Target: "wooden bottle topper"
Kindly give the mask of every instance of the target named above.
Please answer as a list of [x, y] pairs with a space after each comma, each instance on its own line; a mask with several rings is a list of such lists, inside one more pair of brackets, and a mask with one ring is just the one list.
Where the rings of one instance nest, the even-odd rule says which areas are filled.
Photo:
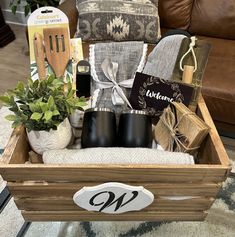
[[[194, 47], [194, 50], [197, 61], [197, 69], [194, 73], [194, 79], [197, 79], [201, 83], [202, 79], [205, 69], [207, 63], [208, 57], [211, 47], [211, 45], [207, 42], [203, 40], [197, 40], [196, 43], [196, 47]], [[179, 66], [181, 60], [183, 56], [188, 50], [191, 42], [190, 38], [184, 38], [182, 42], [181, 46], [179, 50], [179, 54], [178, 54], [173, 73], [172, 79], [176, 81], [181, 81], [182, 79], [182, 71]], [[193, 57], [194, 56], [190, 53], [185, 56], [183, 60], [183, 65], [195, 65]]]
[[[193, 80], [194, 68], [194, 66], [186, 65], [184, 65], [182, 78], [182, 82], [189, 84], [192, 84]], [[188, 106], [191, 111], [195, 112], [196, 110], [197, 105], [195, 104], [191, 104]]]
[[41, 34], [37, 32], [34, 35], [34, 39], [33, 43], [34, 47], [35, 60], [37, 65], [38, 77], [42, 80], [46, 78], [45, 58], [45, 55], [43, 43], [43, 38]]
[[192, 84], [193, 79], [194, 67], [195, 66], [185, 65], [184, 64], [184, 68], [182, 78], [182, 82], [189, 84]]

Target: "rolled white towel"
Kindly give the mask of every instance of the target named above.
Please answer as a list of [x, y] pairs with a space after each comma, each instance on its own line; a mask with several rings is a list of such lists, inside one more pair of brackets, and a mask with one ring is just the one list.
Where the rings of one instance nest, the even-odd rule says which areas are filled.
[[186, 153], [171, 152], [163, 151], [155, 149], [141, 148], [88, 148], [86, 149], [71, 149], [53, 150], [45, 151], [43, 154], [43, 162], [46, 164], [109, 164], [186, 164], [184, 165], [194, 164], [194, 157]]

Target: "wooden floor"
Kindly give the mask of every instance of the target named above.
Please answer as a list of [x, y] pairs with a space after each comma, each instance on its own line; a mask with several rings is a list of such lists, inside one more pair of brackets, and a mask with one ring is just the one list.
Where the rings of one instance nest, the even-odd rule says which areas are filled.
[[6, 90], [10, 88], [14, 88], [17, 83], [19, 80], [24, 81], [26, 81], [29, 76], [30, 72], [29, 71], [29, 65], [28, 46], [25, 33], [25, 26], [14, 25], [10, 25], [11, 29], [14, 31], [16, 38], [15, 40], [6, 46], [2, 48], [0, 48], [0, 94], [3, 94]]

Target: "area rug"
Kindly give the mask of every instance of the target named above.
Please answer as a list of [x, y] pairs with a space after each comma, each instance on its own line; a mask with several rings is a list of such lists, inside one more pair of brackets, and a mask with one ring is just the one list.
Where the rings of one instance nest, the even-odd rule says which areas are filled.
[[[209, 213], [205, 221], [201, 222], [38, 222], [32, 223], [25, 235], [25, 237], [135, 237], [154, 237], [158, 236], [163, 237], [223, 237], [235, 237], [235, 177], [229, 177], [223, 185], [223, 187], [219, 193], [215, 202], [209, 211]], [[11, 200], [0, 215], [0, 237], [15, 237], [23, 222], [23, 218], [12, 200]], [[4, 116], [9, 113], [5, 107], [0, 110], [0, 149], [3, 150], [10, 135], [11, 129], [9, 122], [4, 121]], [[235, 151], [227, 150], [229, 156], [235, 168]]]

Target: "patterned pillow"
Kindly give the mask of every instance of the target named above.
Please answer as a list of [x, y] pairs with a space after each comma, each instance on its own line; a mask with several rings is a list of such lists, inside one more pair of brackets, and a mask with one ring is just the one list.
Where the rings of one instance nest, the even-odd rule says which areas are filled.
[[155, 43], [160, 37], [160, 31], [158, 11], [157, 7], [149, 0], [77, 0], [77, 8], [79, 13], [78, 22], [77, 37], [81, 37], [85, 41], [103, 41], [107, 40], [116, 41], [126, 41], [130, 40], [143, 41], [150, 43]]

